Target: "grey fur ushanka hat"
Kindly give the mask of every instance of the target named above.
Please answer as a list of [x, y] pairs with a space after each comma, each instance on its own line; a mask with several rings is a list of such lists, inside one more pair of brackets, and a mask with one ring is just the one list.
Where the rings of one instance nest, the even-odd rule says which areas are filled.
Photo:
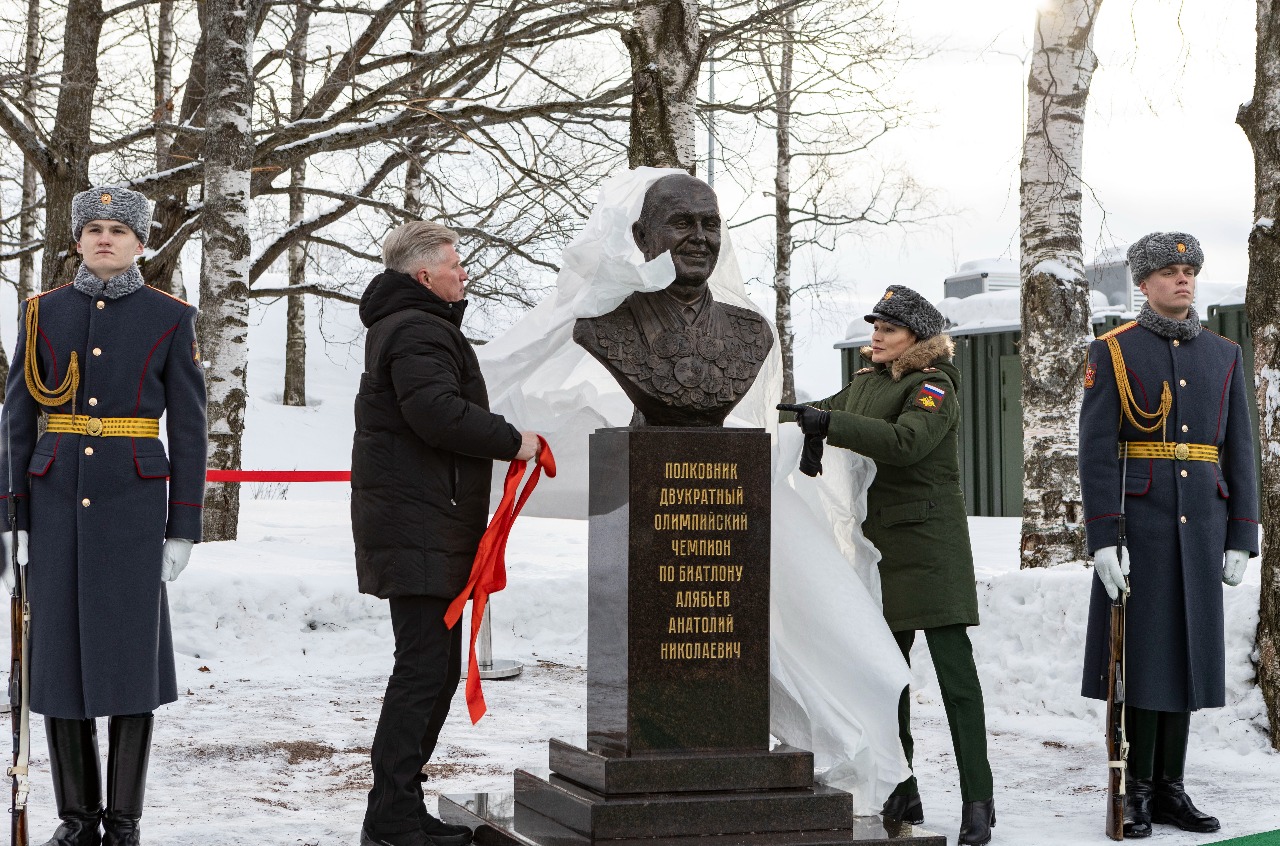
[[1141, 237], [1128, 248], [1127, 257], [1132, 280], [1135, 285], [1141, 284], [1151, 273], [1174, 264], [1188, 264], [1199, 272], [1204, 262], [1204, 255], [1198, 240], [1188, 233], [1180, 232], [1154, 232]]
[[902, 285], [890, 285], [870, 314], [865, 315], [864, 319], [869, 323], [882, 320], [908, 329], [921, 341], [940, 334], [946, 326], [946, 318], [926, 299], [914, 290]]
[[71, 228], [73, 241], [79, 242], [84, 225], [93, 220], [114, 220], [126, 224], [145, 246], [148, 239], [152, 215], [150, 203], [144, 195], [126, 188], [115, 186], [97, 186], [76, 194], [73, 199]]

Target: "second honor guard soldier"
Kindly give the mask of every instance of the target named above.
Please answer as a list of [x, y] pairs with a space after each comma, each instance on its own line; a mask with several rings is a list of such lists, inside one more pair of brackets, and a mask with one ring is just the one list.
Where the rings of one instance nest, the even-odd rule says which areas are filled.
[[[1106, 700], [1110, 601], [1127, 588], [1125, 716], [1129, 745], [1125, 837], [1149, 837], [1153, 821], [1196, 832], [1218, 831], [1219, 820], [1198, 810], [1184, 791], [1183, 778], [1191, 711], [1225, 705], [1225, 673], [1222, 583], [1239, 585], [1248, 559], [1259, 552], [1257, 484], [1243, 361], [1239, 345], [1202, 328], [1193, 305], [1197, 277], [1204, 260], [1200, 245], [1189, 233], [1155, 232], [1140, 239], [1127, 251], [1132, 278], [1148, 299], [1137, 319], [1101, 336], [1089, 347], [1080, 420], [1079, 462], [1088, 549], [1095, 559], [1082, 688], [1083, 696]], [[1127, 549], [1117, 547], [1119, 514], [1126, 515]]]
[[[83, 260], [73, 282], [24, 302], [3, 408], [2, 434], [7, 445], [0, 473], [18, 503], [19, 560], [28, 558], [28, 593], [31, 612], [31, 710], [44, 715], [55, 797], [62, 824], [46, 846], [133, 846], [138, 845], [154, 709], [178, 698], [165, 584], [180, 573], [201, 533], [207, 443], [204, 377], [195, 335], [196, 308], [146, 285], [135, 263], [149, 234], [151, 208], [143, 195], [120, 187], [97, 187], [74, 196], [71, 232]], [[103, 801], [95, 717], [109, 717], [105, 807]], [[161, 415], [166, 415], [168, 453], [159, 439]], [[43, 434], [37, 423], [47, 413]], [[6, 531], [6, 547], [16, 539]]]

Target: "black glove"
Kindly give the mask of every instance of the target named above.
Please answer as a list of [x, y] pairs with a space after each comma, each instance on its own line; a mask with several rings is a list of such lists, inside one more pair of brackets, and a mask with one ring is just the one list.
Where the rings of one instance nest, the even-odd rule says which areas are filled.
[[821, 461], [824, 447], [824, 439], [828, 429], [830, 420], [830, 412], [804, 405], [790, 404], [779, 404], [775, 407], [781, 411], [789, 411], [796, 414], [796, 420], [805, 436], [805, 441], [799, 464], [800, 471], [811, 478], [823, 473]]
[[796, 421], [805, 435], [825, 437], [827, 433], [831, 416], [829, 411], [818, 409], [808, 405], [790, 404], [783, 403], [776, 406], [777, 410], [796, 413]]

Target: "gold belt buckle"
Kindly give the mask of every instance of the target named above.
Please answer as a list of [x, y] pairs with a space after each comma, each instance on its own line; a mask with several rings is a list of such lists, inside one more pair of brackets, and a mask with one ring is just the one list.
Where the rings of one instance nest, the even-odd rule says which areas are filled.
[[93, 436], [100, 436], [103, 430], [103, 424], [101, 419], [94, 417], [90, 417], [86, 422], [86, 434]]
[[1189, 445], [1185, 443], [1175, 443], [1173, 454], [1175, 459], [1183, 461], [1189, 460], [1190, 456], [1190, 452]]

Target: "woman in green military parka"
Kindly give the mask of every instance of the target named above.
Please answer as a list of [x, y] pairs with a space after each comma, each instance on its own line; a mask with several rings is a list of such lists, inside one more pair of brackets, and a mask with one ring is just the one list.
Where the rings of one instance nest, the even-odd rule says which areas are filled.
[[[907, 660], [918, 629], [923, 630], [936, 670], [958, 762], [963, 805], [959, 845], [980, 846], [989, 842], [995, 820], [992, 776], [987, 757], [984, 703], [966, 627], [979, 624], [975, 581], [965, 505], [959, 482], [957, 428], [960, 417], [957, 369], [951, 364], [954, 342], [941, 332], [946, 320], [930, 303], [910, 288], [893, 284], [865, 320], [874, 325], [872, 344], [861, 352], [873, 365], [859, 370], [843, 390], [829, 398], [800, 407], [796, 418], [806, 435], [825, 435], [828, 444], [854, 451], [875, 461], [877, 472], [869, 489], [864, 534], [880, 550], [884, 616]], [[922, 824], [924, 811], [914, 775], [895, 789], [881, 812], [885, 818]], [[909, 764], [913, 756], [908, 689], [903, 691], [899, 709], [900, 735]]]

